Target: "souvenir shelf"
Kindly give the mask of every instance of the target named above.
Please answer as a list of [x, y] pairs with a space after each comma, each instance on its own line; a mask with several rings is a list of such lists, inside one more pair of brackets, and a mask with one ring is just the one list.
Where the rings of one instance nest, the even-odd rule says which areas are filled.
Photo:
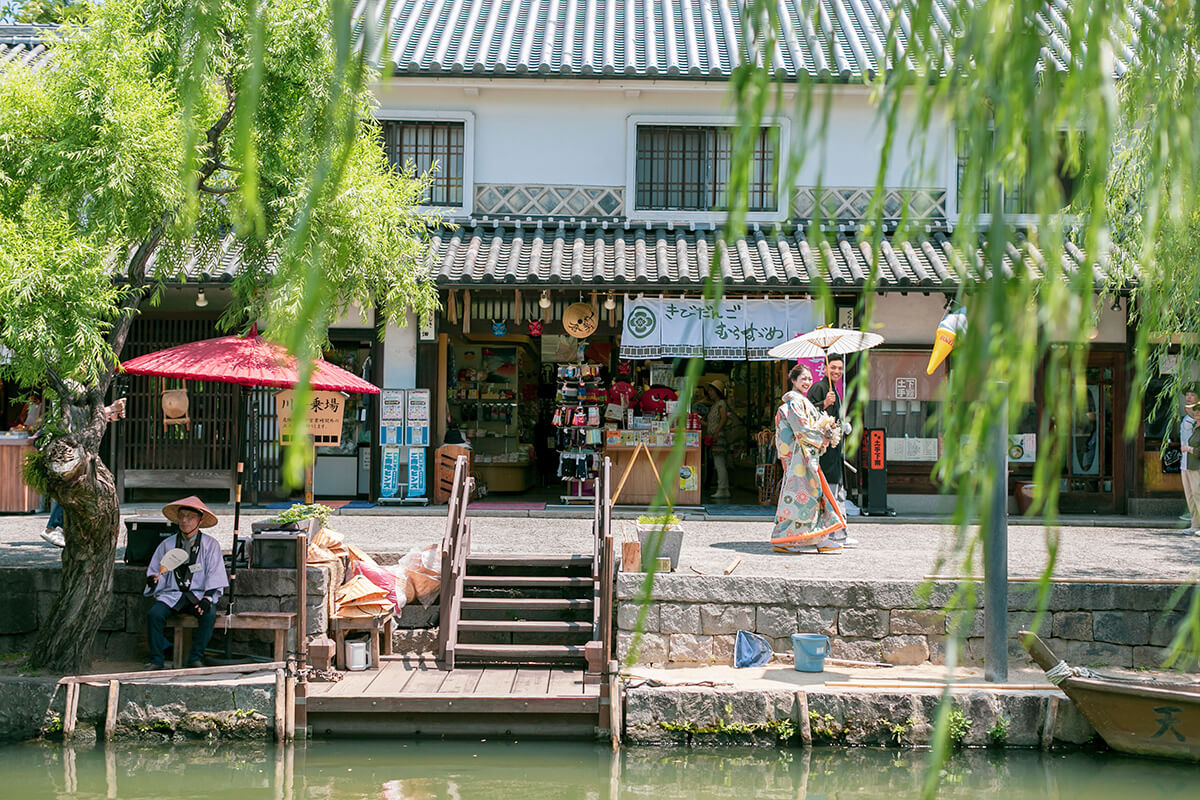
[[521, 394], [519, 375], [520, 354], [515, 347], [468, 347], [456, 352], [457, 371], [454, 384], [450, 389], [451, 419], [466, 434], [472, 445], [473, 472], [485, 482], [490, 492], [519, 492], [528, 489], [532, 476], [532, 465], [529, 455], [529, 446], [522, 443]]
[[557, 370], [558, 386], [552, 423], [556, 430], [556, 439], [559, 456], [558, 474], [566, 483], [568, 490], [561, 498], [564, 503], [577, 502], [592, 502], [595, 491], [595, 479], [601, 463], [604, 441], [604, 425], [603, 412], [608, 398], [600, 377], [600, 368], [597, 364], [560, 364]]

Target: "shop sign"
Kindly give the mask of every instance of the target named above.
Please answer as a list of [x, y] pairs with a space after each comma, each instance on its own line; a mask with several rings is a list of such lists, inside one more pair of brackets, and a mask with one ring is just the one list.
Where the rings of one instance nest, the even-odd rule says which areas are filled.
[[714, 310], [704, 300], [638, 297], [625, 299], [620, 357], [635, 359], [673, 358], [698, 356], [716, 360], [773, 360], [768, 355], [769, 349], [795, 336], [812, 331], [819, 323], [813, 300], [767, 299], [723, 299]]
[[401, 464], [400, 459], [400, 446], [382, 446], [381, 453], [381, 480], [380, 493], [382, 497], [389, 498], [397, 496], [399, 488], [399, 480]]
[[[310, 393], [308, 403], [307, 428], [313, 447], [327, 446], [336, 448], [340, 443], [345, 407], [345, 396], [339, 392], [315, 391]], [[294, 406], [294, 390], [288, 389], [275, 394], [277, 420], [281, 445], [290, 444], [290, 435]]]
[[426, 493], [426, 449], [418, 447], [409, 450], [408, 471], [408, 480], [407, 497], [412, 498], [424, 497]]
[[916, 378], [899, 377], [895, 379], [894, 392], [894, 399], [901, 400], [917, 400], [917, 382]]
[[406, 431], [404, 444], [415, 447], [429, 447], [430, 429], [430, 391], [426, 389], [414, 389], [406, 391], [405, 418], [405, 427]]
[[403, 423], [404, 419], [404, 389], [382, 389], [380, 395], [380, 421], [398, 422]]
[[430, 314], [425, 317], [420, 318], [418, 323], [419, 341], [428, 342], [437, 340], [436, 317], [434, 314]]
[[868, 431], [868, 441], [869, 469], [873, 471], [880, 471], [884, 470], [886, 466], [885, 453], [885, 430], [881, 429], [872, 429]]
[[1036, 463], [1036, 447], [1037, 435], [1030, 433], [1009, 435], [1009, 445], [1008, 456], [1010, 461], [1016, 463]]

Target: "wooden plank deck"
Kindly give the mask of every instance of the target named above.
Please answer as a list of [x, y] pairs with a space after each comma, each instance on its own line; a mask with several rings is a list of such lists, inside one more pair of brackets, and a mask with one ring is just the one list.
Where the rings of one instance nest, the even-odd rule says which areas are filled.
[[316, 736], [375, 732], [396, 734], [475, 735], [481, 732], [530, 734], [544, 731], [549, 735], [592, 733], [600, 709], [600, 685], [584, 682], [584, 670], [549, 666], [482, 666], [444, 671], [429, 657], [398, 656], [384, 659], [381, 669], [347, 673], [339, 683], [308, 683], [307, 711]]

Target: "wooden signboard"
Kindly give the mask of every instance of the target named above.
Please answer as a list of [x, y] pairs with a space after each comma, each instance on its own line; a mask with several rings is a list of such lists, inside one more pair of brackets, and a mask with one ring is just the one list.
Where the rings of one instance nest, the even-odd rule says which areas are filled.
[[[324, 446], [337, 447], [340, 443], [345, 407], [345, 396], [338, 392], [315, 391], [310, 394], [308, 405], [309, 411], [307, 421], [308, 433], [314, 447]], [[285, 445], [290, 444], [290, 433], [293, 411], [293, 390], [289, 389], [275, 394], [277, 418], [279, 427], [280, 443]]]

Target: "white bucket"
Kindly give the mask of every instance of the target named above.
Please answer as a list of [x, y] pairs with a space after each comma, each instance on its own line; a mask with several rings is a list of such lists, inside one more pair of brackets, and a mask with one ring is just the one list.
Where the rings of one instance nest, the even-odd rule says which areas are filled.
[[361, 671], [367, 669], [368, 665], [368, 658], [367, 643], [360, 641], [346, 642], [346, 649], [347, 669], [351, 671]]

